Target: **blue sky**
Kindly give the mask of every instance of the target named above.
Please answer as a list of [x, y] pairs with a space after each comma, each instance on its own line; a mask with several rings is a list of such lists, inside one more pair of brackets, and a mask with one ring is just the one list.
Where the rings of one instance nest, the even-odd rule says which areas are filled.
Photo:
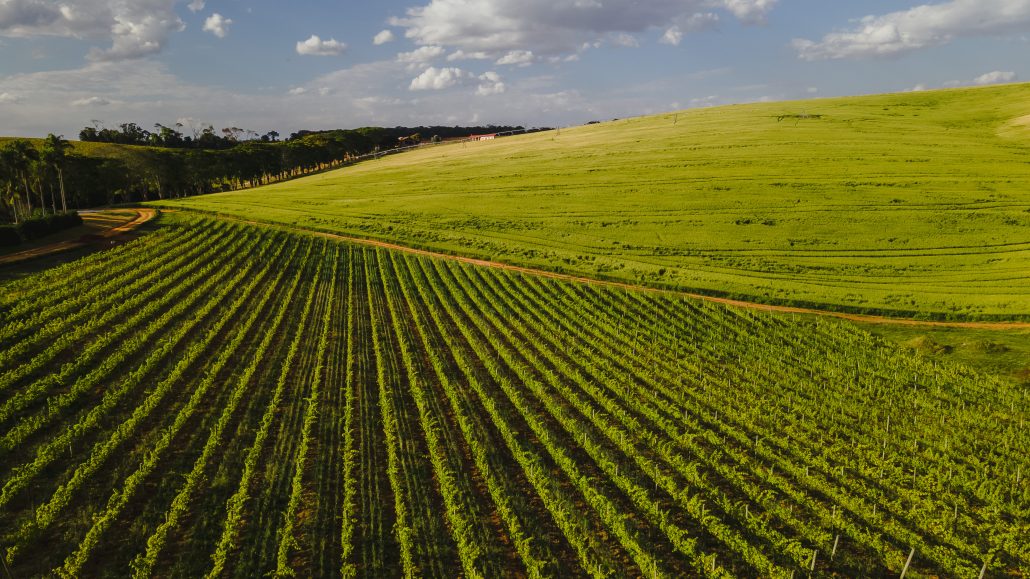
[[1030, 0], [948, 0], [926, 3], [898, 0], [829, 1], [823, 0], [390, 0], [374, 2], [311, 0], [0, 0], [0, 134], [38, 136], [54, 131], [72, 137], [94, 119], [111, 126], [121, 123], [236, 126], [261, 132], [400, 124], [474, 124], [564, 125], [717, 104], [910, 90], [1018, 81], [1030, 59]]

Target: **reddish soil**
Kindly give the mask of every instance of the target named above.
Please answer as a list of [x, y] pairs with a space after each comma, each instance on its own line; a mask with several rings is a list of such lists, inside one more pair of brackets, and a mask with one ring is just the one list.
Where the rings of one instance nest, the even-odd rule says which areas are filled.
[[503, 263], [424, 250], [387, 242], [316, 231], [300, 227], [251, 221], [219, 214], [219, 217], [256, 225], [279, 227], [322, 237], [370, 246], [378, 247], [441, 259], [446, 259], [478, 266], [494, 268], [565, 281], [673, 296], [684, 297], [749, 309], [772, 312], [824, 316], [864, 323], [930, 327], [999, 330], [1019, 330], [1030, 329], [1030, 322], [965, 322], [931, 321], [847, 313], [807, 308], [764, 304], [709, 296], [683, 291], [655, 289], [628, 283], [601, 280], [512, 265]]
[[[3, 256], [0, 256], [0, 265], [7, 265], [79, 248], [88, 245], [108, 240], [133, 230], [156, 216], [158, 211], [150, 208], [139, 208], [131, 210], [137, 213], [135, 217], [129, 221], [108, 228], [99, 232], [86, 234], [75, 240], [66, 240]], [[106, 220], [95, 217], [90, 213], [82, 213], [83, 221], [95, 226], [103, 227]]]

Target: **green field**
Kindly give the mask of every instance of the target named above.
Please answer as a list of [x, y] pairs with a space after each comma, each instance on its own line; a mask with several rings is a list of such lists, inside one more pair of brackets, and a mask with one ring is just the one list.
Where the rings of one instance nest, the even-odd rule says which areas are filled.
[[1030, 317], [1030, 83], [996, 87], [723, 107], [625, 120], [487, 142], [452, 145], [404, 154], [274, 186], [162, 204], [365, 237], [537, 267], [770, 302], [906, 316], [1009, 319]]
[[1027, 388], [895, 347], [845, 322], [753, 312], [691, 300], [559, 281], [226, 221], [166, 213], [141, 240], [0, 284], [0, 549], [13, 576], [166, 576], [685, 577], [898, 576], [914, 548], [909, 577], [1030, 574], [1030, 443]]

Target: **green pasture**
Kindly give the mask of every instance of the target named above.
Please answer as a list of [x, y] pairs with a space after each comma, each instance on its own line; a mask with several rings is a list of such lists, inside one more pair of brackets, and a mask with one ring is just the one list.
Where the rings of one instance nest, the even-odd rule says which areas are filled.
[[162, 204], [363, 237], [585, 275], [769, 302], [894, 315], [945, 318], [1027, 318], [1030, 308], [1030, 83], [983, 88], [732, 106], [634, 118], [486, 142], [442, 145], [263, 188], [187, 199]]

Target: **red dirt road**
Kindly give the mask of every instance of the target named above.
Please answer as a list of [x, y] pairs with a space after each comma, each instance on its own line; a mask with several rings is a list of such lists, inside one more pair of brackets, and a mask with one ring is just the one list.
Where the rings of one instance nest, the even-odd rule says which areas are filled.
[[[154, 218], [157, 214], [156, 209], [146, 208], [132, 209], [137, 215], [129, 221], [96, 233], [85, 235], [78, 239], [62, 241], [34, 248], [0, 257], [0, 265], [7, 265], [86, 246], [97, 242], [113, 238], [135, 229], [144, 223]], [[99, 223], [104, 220], [97, 218], [90, 218], [96, 213], [82, 213], [83, 221], [88, 222], [94, 221]]]
[[278, 227], [317, 236], [369, 246], [378, 247], [441, 259], [445, 259], [479, 266], [500, 269], [559, 280], [585, 284], [689, 298], [754, 310], [831, 317], [862, 323], [943, 328], [955, 328], [997, 330], [1030, 330], [1030, 322], [963, 322], [931, 321], [845, 313], [826, 310], [764, 304], [709, 296], [683, 291], [655, 289], [628, 283], [601, 280], [512, 265], [503, 263], [424, 250], [387, 242], [323, 232], [282, 224], [257, 222], [219, 214], [217, 217], [255, 225]]

